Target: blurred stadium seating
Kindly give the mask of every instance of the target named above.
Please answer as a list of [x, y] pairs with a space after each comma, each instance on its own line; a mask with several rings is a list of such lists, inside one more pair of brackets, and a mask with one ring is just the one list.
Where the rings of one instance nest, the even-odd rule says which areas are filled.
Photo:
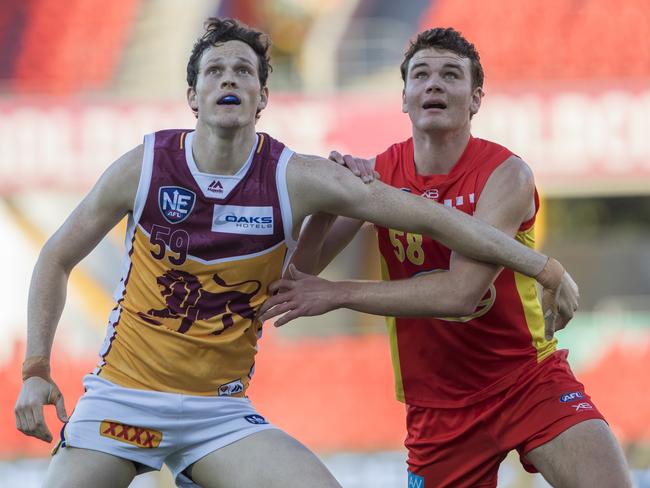
[[[623, 442], [640, 486], [649, 487], [650, 451], [650, 381], [645, 373], [650, 363], [650, 22], [650, 3], [646, 0], [528, 0], [420, 0], [409, 2], [382, 0], [195, 0], [191, 9], [176, 0], [71, 0], [64, 5], [54, 0], [3, 0], [0, 6], [0, 214], [4, 236], [0, 253], [14, 257], [9, 269], [18, 279], [4, 280], [0, 293], [12, 301], [0, 327], [6, 339], [0, 349], [0, 459], [7, 461], [46, 456], [50, 447], [15, 431], [12, 407], [19, 389], [26, 323], [25, 304], [30, 270], [43, 243], [110, 161], [141, 140], [142, 133], [173, 126], [191, 126], [193, 118], [185, 106], [185, 65], [194, 38], [200, 33], [202, 19], [210, 15], [235, 16], [270, 33], [274, 42], [270, 105], [258, 125], [300, 151], [325, 154], [332, 149], [368, 156], [409, 135], [409, 119], [399, 111], [401, 84], [398, 67], [408, 39], [423, 28], [452, 25], [477, 45], [486, 73], [487, 96], [474, 122], [475, 135], [499, 141], [522, 155], [535, 171], [545, 202], [542, 250], [561, 258], [580, 283], [584, 308], [560, 338], [561, 345], [571, 348], [571, 362]], [[324, 317], [302, 320], [279, 330], [267, 327], [250, 396], [270, 419], [336, 463], [348, 453], [397, 453], [400, 473], [404, 432], [404, 407], [393, 400], [392, 371], [381, 319], [337, 310]], [[75, 272], [53, 355], [53, 372], [66, 396], [69, 411], [81, 392], [81, 376], [92, 369], [102, 337], [121, 251], [117, 230]], [[364, 233], [325, 273], [330, 278], [365, 278], [377, 276], [372, 234]], [[520, 475], [516, 462], [508, 463], [501, 487], [544, 486], [540, 480]], [[372, 469], [347, 472], [345, 486], [388, 486], [372, 480]], [[47, 413], [50, 426], [59, 426], [52, 412]], [[386, 454], [376, 454], [377, 465], [387, 462]]]

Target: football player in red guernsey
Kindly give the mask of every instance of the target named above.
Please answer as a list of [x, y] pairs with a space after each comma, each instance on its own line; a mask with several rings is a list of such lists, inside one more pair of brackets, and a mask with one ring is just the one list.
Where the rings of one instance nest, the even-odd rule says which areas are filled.
[[[282, 290], [262, 307], [262, 320], [286, 312], [275, 324], [279, 326], [296, 317], [319, 314], [340, 307], [387, 316], [398, 400], [407, 404], [409, 487], [496, 487], [498, 467], [509, 451], [516, 449], [526, 470], [540, 472], [555, 487], [631, 487], [622, 451], [600, 412], [567, 364], [567, 350], [557, 350], [552, 333], [565, 325], [574, 310], [570, 310], [544, 332], [544, 319], [533, 280], [511, 270], [471, 259], [426, 236], [380, 226], [376, 227], [384, 282], [329, 282], [291, 268], [291, 276], [272, 285], [271, 291]], [[471, 119], [479, 110], [483, 96], [483, 72], [476, 48], [453, 29], [434, 28], [419, 34], [406, 53], [401, 69], [403, 81], [403, 110], [412, 121], [412, 138], [394, 145], [368, 162], [333, 152], [331, 158], [347, 166], [368, 182], [376, 171], [384, 183], [482, 219], [531, 248], [534, 244], [535, 219], [539, 206], [532, 171], [522, 159], [503, 146], [471, 136]], [[309, 221], [293, 260], [299, 270], [317, 274], [351, 239], [364, 222], [321, 215]]]

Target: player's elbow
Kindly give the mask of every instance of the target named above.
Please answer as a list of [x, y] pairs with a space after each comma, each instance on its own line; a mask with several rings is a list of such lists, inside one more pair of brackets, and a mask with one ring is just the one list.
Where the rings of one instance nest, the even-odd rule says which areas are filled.
[[460, 317], [470, 315], [475, 311], [481, 299], [482, 295], [473, 290], [467, 289], [463, 290], [453, 289], [448, 294], [444, 302], [443, 310], [438, 311], [438, 315], [443, 315], [456, 317]]

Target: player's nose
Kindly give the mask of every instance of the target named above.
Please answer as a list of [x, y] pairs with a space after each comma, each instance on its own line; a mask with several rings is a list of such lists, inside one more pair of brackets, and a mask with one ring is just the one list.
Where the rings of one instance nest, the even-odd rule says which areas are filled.
[[426, 92], [429, 93], [442, 92], [443, 90], [442, 80], [439, 77], [435, 76], [431, 76], [428, 81], [426, 87]]

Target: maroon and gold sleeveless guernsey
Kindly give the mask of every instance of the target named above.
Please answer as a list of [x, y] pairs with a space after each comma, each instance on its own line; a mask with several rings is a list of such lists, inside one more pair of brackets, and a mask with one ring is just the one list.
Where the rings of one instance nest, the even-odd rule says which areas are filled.
[[[477, 402], [511, 385], [525, 368], [531, 367], [554, 352], [557, 341], [545, 341], [543, 319], [533, 279], [506, 269], [499, 275], [471, 315], [464, 317], [430, 318], [387, 318], [398, 399], [412, 405], [427, 407], [446, 408], [460, 407]], [[477, 138], [471, 138], [464, 152], [448, 175], [416, 175], [412, 139], [394, 145], [376, 158], [376, 169], [385, 183], [473, 215], [484, 186], [493, 171], [512, 154], [507, 148]], [[449, 269], [450, 249], [427, 237], [378, 227], [378, 238], [384, 279], [404, 279], [420, 274]], [[522, 224], [516, 236], [517, 240], [532, 248], [534, 243], [534, 218]], [[536, 211], [539, 201], [535, 194]]]
[[117, 305], [110, 315], [107, 335], [95, 373], [123, 387], [198, 395], [244, 396], [254, 370], [254, 360], [263, 325], [254, 319], [256, 311], [266, 298], [268, 285], [279, 278], [295, 246], [292, 236], [292, 219], [286, 184], [286, 168], [292, 152], [281, 143], [264, 134], [258, 134], [247, 161], [237, 174], [228, 176], [206, 174], [199, 171], [192, 155], [193, 131], [167, 130], [145, 136], [143, 165], [133, 211], [128, 222], [123, 276], [115, 295]]

